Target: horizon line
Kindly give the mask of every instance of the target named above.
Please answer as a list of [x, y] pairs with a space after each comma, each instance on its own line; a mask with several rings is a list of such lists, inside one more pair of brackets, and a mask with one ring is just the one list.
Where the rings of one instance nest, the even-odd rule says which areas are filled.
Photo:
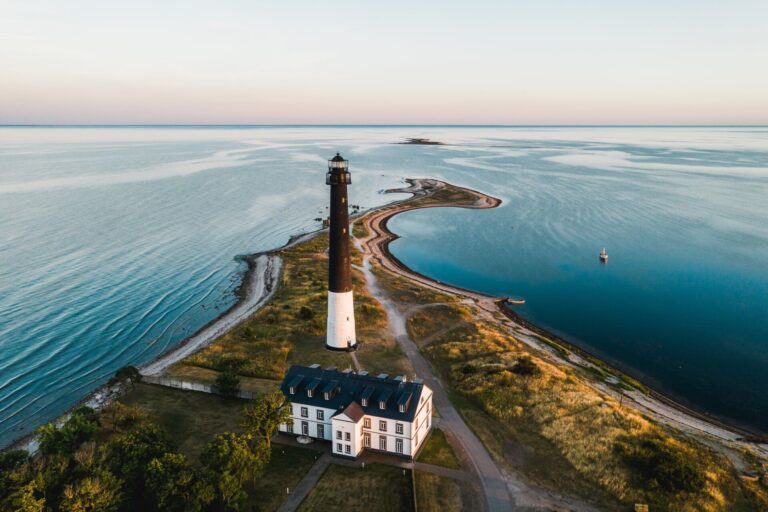
[[768, 124], [668, 124], [664, 123], [660, 124], [532, 124], [500, 124], [456, 123], [358, 123], [235, 123], [133, 123], [10, 123], [6, 124], [0, 123], [0, 128], [28, 128], [41, 127], [66, 128], [71, 127], [75, 128], [144, 127], [248, 127], [258, 128], [269, 127], [360, 127], [421, 127], [450, 128], [454, 127], [521, 128], [597, 128], [601, 127], [618, 128], [640, 128], [644, 127], [661, 128], [743, 128], [768, 127]]

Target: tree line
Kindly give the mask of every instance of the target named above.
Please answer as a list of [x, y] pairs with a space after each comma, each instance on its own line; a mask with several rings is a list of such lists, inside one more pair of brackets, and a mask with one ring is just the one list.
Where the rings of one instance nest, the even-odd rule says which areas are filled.
[[62, 426], [50, 423], [38, 429], [39, 451], [33, 456], [22, 450], [0, 453], [0, 512], [89, 512], [156, 511], [223, 512], [241, 510], [247, 497], [245, 485], [261, 475], [271, 456], [271, 439], [280, 424], [290, 420], [290, 405], [279, 390], [262, 396], [242, 408], [242, 433], [227, 432], [215, 435], [208, 442], [197, 464], [192, 464], [185, 455], [177, 451], [173, 442], [162, 428], [146, 419], [146, 414], [139, 408], [116, 403], [100, 414], [87, 407], [77, 408]]

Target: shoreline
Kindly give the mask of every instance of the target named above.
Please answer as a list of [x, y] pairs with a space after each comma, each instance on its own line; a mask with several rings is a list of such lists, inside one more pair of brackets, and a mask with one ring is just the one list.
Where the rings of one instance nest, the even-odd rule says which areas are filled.
[[[411, 269], [389, 251], [389, 243], [401, 237], [387, 228], [388, 221], [397, 214], [418, 209], [444, 207], [475, 209], [497, 208], [503, 202], [499, 199], [474, 190], [452, 185], [436, 179], [408, 178], [408, 187], [384, 190], [384, 193], [409, 193], [411, 197], [394, 201], [351, 216], [354, 220], [362, 220], [369, 231], [369, 235], [359, 241], [383, 267], [407, 279], [441, 292], [471, 299], [487, 313], [501, 312], [512, 325], [514, 335], [529, 345], [553, 355], [560, 364], [585, 367], [576, 361], [563, 357], [551, 346], [542, 341], [526, 338], [526, 333], [541, 336], [566, 347], [589, 365], [594, 361], [617, 376], [634, 377], [584, 349], [531, 323], [501, 304], [501, 298], [441, 282]], [[318, 230], [291, 236], [283, 246], [272, 250], [240, 256], [248, 266], [235, 293], [237, 300], [226, 310], [177, 344], [137, 368], [142, 375], [156, 376], [172, 365], [213, 342], [266, 304], [277, 290], [282, 269], [281, 251], [311, 239], [325, 231]], [[720, 440], [737, 442], [756, 447], [768, 457], [768, 446], [765, 437], [702, 412], [689, 408], [640, 381], [644, 389], [625, 392], [614, 391], [604, 383], [594, 382], [596, 389], [631, 400], [637, 409], [678, 430], [695, 434], [708, 434]], [[83, 405], [98, 409], [108, 404], [122, 393], [120, 383], [113, 386], [104, 384], [88, 394], [60, 416], [51, 420], [58, 423], [66, 419], [74, 409]], [[459, 204], [448, 202], [417, 204], [414, 200], [428, 197], [448, 186], [476, 197], [474, 204]], [[34, 450], [36, 436], [34, 431], [16, 439], [0, 450], [23, 449]]]
[[768, 439], [763, 435], [705, 412], [687, 407], [661, 391], [657, 391], [641, 380], [617, 368], [609, 362], [570, 342], [543, 329], [528, 321], [502, 304], [502, 298], [441, 282], [411, 269], [390, 252], [388, 245], [400, 236], [388, 229], [387, 222], [397, 214], [417, 209], [437, 207], [482, 208], [493, 208], [502, 204], [500, 200], [477, 191], [455, 186], [451, 186], [476, 196], [477, 201], [471, 205], [440, 203], [421, 205], [412, 203], [413, 199], [431, 194], [423, 190], [423, 184], [438, 184], [438, 187], [448, 185], [437, 180], [412, 179], [408, 188], [389, 190], [385, 192], [412, 193], [414, 197], [387, 208], [381, 208], [367, 212], [364, 218], [370, 234], [360, 242], [367, 247], [373, 257], [385, 268], [403, 277], [439, 291], [471, 299], [486, 312], [500, 311], [511, 324], [517, 338], [525, 338], [525, 332], [547, 338], [556, 344], [562, 344], [576, 355], [576, 361], [561, 356], [549, 345], [535, 339], [520, 339], [530, 345], [548, 352], [561, 364], [585, 367], [578, 360], [585, 360], [586, 366], [593, 365], [592, 360], [616, 376], [625, 376], [640, 383], [643, 388], [625, 392], [612, 390], [606, 383], [594, 382], [595, 387], [600, 391], [631, 400], [634, 407], [663, 424], [671, 425], [679, 431], [712, 436], [722, 441], [739, 442], [756, 448], [768, 456]]

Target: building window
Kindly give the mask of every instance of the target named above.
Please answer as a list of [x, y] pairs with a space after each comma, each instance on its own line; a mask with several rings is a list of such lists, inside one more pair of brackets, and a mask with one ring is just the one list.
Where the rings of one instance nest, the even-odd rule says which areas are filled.
[[291, 395], [295, 394], [295, 388], [294, 386], [290, 386], [289, 388], [289, 392]]
[[419, 441], [419, 436], [417, 431], [414, 437], [414, 442], [418, 447]]
[[415, 423], [415, 429], [418, 430], [419, 426], [419, 419], [417, 416]]
[[345, 432], [345, 441], [351, 441], [351, 434], [349, 432]]
[[317, 437], [320, 439], [324, 439], [324, 425], [320, 424], [318, 424], [317, 427]]
[[382, 420], [380, 420], [379, 425], [379, 430], [383, 432], [386, 432], [387, 430], [387, 425], [386, 421]]
[[338, 430], [336, 432], [336, 438], [337, 440], [341, 440], [342, 438], [342, 432]]
[[371, 419], [369, 418], [364, 418], [364, 428], [371, 428]]
[[386, 451], [387, 449], [387, 440], [386, 436], [379, 436], [379, 449], [382, 450]]
[[396, 440], [396, 452], [402, 454], [403, 452], [403, 440], [399, 438], [397, 439]]
[[385, 401], [380, 401], [379, 403], [379, 407], [382, 411], [383, 410], [386, 408], [386, 404]]
[[307, 418], [308, 416], [308, 408], [306, 407], [301, 407], [301, 417]]
[[403, 434], [403, 424], [401, 423], [396, 423], [396, 433], [399, 434]]
[[285, 426], [287, 427], [287, 431], [288, 433], [292, 433], [294, 432], [293, 428], [293, 424], [294, 423], [290, 422]]
[[309, 389], [307, 391], [307, 396], [311, 398], [312, 396], [313, 398], [313, 390]]
[[324, 420], [324, 411], [318, 409], [317, 412], [317, 420]]
[[302, 421], [302, 435], [307, 436], [309, 435], [309, 426], [308, 422], [304, 421]]
[[405, 411], [405, 405], [401, 404], [400, 406], [399, 404], [399, 411], [400, 413], [404, 413]]
[[362, 408], [363, 407], [367, 407], [368, 403], [368, 399], [367, 398], [363, 398], [361, 401]]
[[350, 445], [345, 445], [345, 453], [347, 454], [351, 454], [351, 449]]
[[366, 433], [364, 435], [364, 445], [366, 448], [370, 448], [371, 444], [371, 438], [370, 434]]
[[341, 443], [337, 443], [337, 449], [336, 451], [340, 453], [342, 452], [342, 445]]

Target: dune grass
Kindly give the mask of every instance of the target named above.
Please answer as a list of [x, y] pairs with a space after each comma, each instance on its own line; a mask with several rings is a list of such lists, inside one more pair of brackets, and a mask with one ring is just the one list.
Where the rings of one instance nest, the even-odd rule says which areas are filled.
[[[327, 236], [323, 234], [281, 253], [284, 263], [280, 286], [271, 301], [239, 326], [218, 339], [212, 344], [180, 362], [169, 370], [170, 376], [193, 375], [189, 367], [218, 371], [231, 369], [241, 376], [262, 379], [280, 380], [291, 364], [318, 364], [342, 368], [353, 367], [353, 362], [349, 354], [325, 350], [327, 299]], [[386, 314], [377, 301], [368, 293], [363, 279], [358, 271], [353, 271], [357, 336], [362, 345], [356, 356], [366, 369], [373, 372], [411, 373], [410, 365], [387, 330]]]

